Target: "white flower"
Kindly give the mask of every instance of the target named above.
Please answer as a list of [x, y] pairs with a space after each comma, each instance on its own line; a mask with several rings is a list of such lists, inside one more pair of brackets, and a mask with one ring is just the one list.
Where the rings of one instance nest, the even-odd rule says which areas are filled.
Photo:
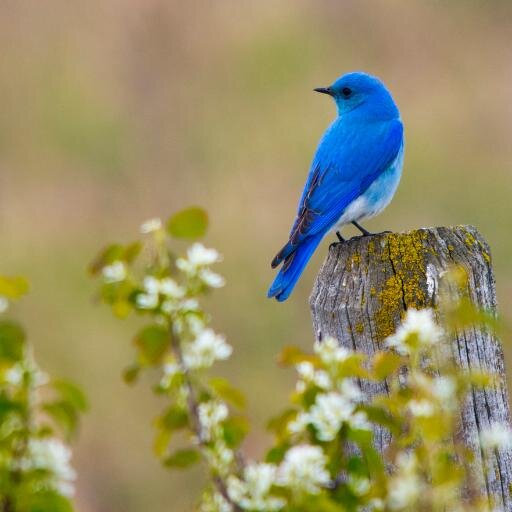
[[201, 504], [200, 511], [203, 512], [232, 512], [233, 508], [220, 493], [216, 492], [214, 493], [209, 493], [203, 496], [203, 500]]
[[55, 438], [49, 438], [47, 439], [31, 439], [28, 444], [27, 454], [26, 458], [22, 460], [21, 466], [23, 470], [44, 470], [50, 473], [49, 480], [49, 484], [57, 490], [60, 494], [67, 496], [72, 496], [74, 492], [74, 485], [73, 483], [76, 478], [76, 474], [71, 465], [71, 450], [59, 440]]
[[275, 484], [277, 472], [277, 467], [272, 464], [258, 464], [252, 463], [245, 467], [242, 480], [230, 475], [227, 484], [229, 497], [242, 508], [250, 510], [272, 511], [281, 509], [286, 503], [283, 499], [269, 495], [271, 487]]
[[354, 404], [340, 394], [335, 392], [325, 394], [321, 394], [316, 397], [315, 404], [311, 407], [307, 416], [308, 422], [314, 426], [317, 431], [318, 440], [326, 441], [332, 441], [337, 435], [343, 422], [349, 419], [354, 410]]
[[357, 476], [350, 475], [348, 481], [348, 485], [353, 492], [359, 496], [365, 495], [369, 491], [370, 487], [370, 482], [368, 478]]
[[[196, 314], [189, 312], [189, 314], [176, 318], [173, 324], [174, 331], [178, 335], [182, 335], [188, 327], [190, 332], [196, 337], [205, 329], [205, 320], [200, 316]], [[164, 309], [165, 301], [161, 308]]]
[[416, 473], [416, 458], [414, 454], [400, 453], [397, 458], [397, 472], [388, 482], [388, 495], [387, 499], [389, 507], [393, 510], [399, 510], [414, 505], [418, 498], [422, 489], [422, 485]]
[[313, 364], [308, 361], [304, 361], [295, 366], [297, 372], [303, 380], [308, 383], [314, 383], [320, 388], [324, 389], [328, 389], [332, 386], [331, 379], [326, 371], [320, 370], [315, 371]]
[[231, 465], [234, 460], [234, 454], [232, 450], [228, 448], [224, 441], [217, 439], [212, 448], [209, 448], [204, 450], [209, 466], [216, 471], [222, 476], [229, 474], [231, 470]]
[[417, 501], [420, 491], [419, 479], [414, 474], [400, 478], [394, 478], [390, 480], [388, 487], [388, 501], [389, 507], [393, 510], [399, 510], [412, 505]]
[[296, 365], [296, 369], [303, 381], [297, 381], [298, 389], [305, 389], [305, 383], [313, 383], [322, 389], [326, 390], [331, 388], [332, 384], [331, 379], [328, 373], [323, 370], [315, 371], [313, 364], [308, 361], [304, 361]]
[[342, 394], [349, 399], [356, 402], [362, 400], [363, 396], [364, 396], [359, 386], [351, 379], [344, 379], [339, 387]]
[[173, 377], [176, 374], [181, 372], [181, 370], [178, 364], [174, 362], [169, 362], [164, 365], [163, 368], [164, 375]]
[[144, 222], [140, 227], [140, 231], [142, 234], [146, 234], [160, 230], [162, 227], [162, 222], [160, 218], [153, 218]]
[[180, 309], [183, 311], [197, 311], [199, 308], [199, 302], [195, 299], [187, 299], [180, 304]]
[[322, 341], [315, 342], [314, 348], [315, 352], [319, 355], [321, 359], [324, 364], [329, 365], [336, 364], [345, 361], [352, 353], [352, 352], [339, 344], [337, 340], [331, 337], [328, 337]]
[[385, 344], [389, 347], [393, 348], [398, 352], [405, 355], [410, 354], [413, 347], [410, 342], [417, 343], [421, 346], [425, 346], [437, 344], [443, 336], [443, 330], [436, 324], [433, 313], [431, 309], [423, 309], [421, 310], [409, 309], [404, 320], [397, 330], [396, 333], [390, 336], [385, 340]]
[[321, 448], [317, 446], [305, 445], [299, 445], [289, 449], [286, 453], [283, 461], [278, 469], [277, 484], [291, 489], [297, 493], [302, 493], [317, 494], [323, 487], [328, 485], [330, 481], [330, 476], [326, 468], [326, 458]]
[[18, 364], [11, 366], [6, 372], [5, 370], [4, 378], [7, 383], [16, 386], [20, 384], [23, 381], [24, 371], [23, 367]]
[[313, 382], [320, 388], [326, 390], [331, 389], [332, 385], [331, 379], [328, 373], [322, 370], [319, 370], [315, 372]]
[[158, 295], [148, 294], [143, 293], [137, 295], [136, 299], [136, 303], [139, 308], [144, 309], [153, 309], [157, 307], [159, 302]]
[[457, 389], [457, 385], [455, 379], [451, 377], [447, 376], [441, 376], [433, 379], [432, 388], [432, 393], [436, 398], [444, 403], [452, 403]]
[[214, 435], [218, 432], [219, 424], [228, 417], [229, 412], [228, 407], [224, 403], [216, 401], [209, 401], [199, 404], [197, 409], [199, 421], [201, 428], [201, 433], [203, 440], [210, 441]]
[[50, 378], [49, 374], [43, 371], [34, 364], [33, 365], [30, 369], [31, 372], [34, 385], [38, 387], [43, 386], [49, 383], [50, 382]]
[[110, 283], [118, 282], [122, 281], [126, 278], [127, 272], [126, 266], [124, 262], [120, 261], [116, 261], [102, 268], [102, 272], [105, 282]]
[[199, 276], [203, 283], [212, 288], [222, 288], [225, 284], [225, 278], [220, 275], [212, 271], [208, 268], [200, 269]]
[[220, 254], [214, 249], [210, 249], [205, 247], [200, 243], [195, 243], [187, 250], [187, 256], [190, 263], [196, 267], [200, 266], [209, 265], [219, 262], [222, 258]]
[[509, 425], [502, 423], [494, 423], [480, 433], [480, 444], [484, 450], [503, 449], [508, 449], [512, 448], [512, 430]]
[[160, 281], [156, 278], [153, 276], [146, 276], [143, 281], [143, 287], [146, 293], [150, 295], [158, 295], [160, 291]]
[[306, 383], [302, 380], [298, 380], [295, 388], [296, 392], [300, 394], [303, 393], [306, 389]]
[[194, 369], [210, 367], [217, 360], [224, 360], [230, 357], [233, 348], [226, 342], [224, 337], [215, 333], [212, 329], [206, 329], [201, 331], [193, 342], [185, 344], [183, 350], [183, 355], [185, 364], [189, 369]]
[[371, 430], [372, 426], [368, 420], [367, 414], [363, 411], [358, 411], [349, 418], [348, 422], [351, 428], [355, 430]]
[[[299, 413], [296, 418], [288, 423], [288, 429], [290, 433], [294, 434], [303, 432], [309, 423], [314, 426], [319, 440], [324, 441], [331, 441], [337, 436], [343, 422], [347, 422], [353, 429], [366, 430], [371, 430], [371, 426], [365, 412], [355, 412], [356, 402], [362, 395], [358, 387], [351, 380], [346, 380], [345, 385], [341, 387], [345, 394], [338, 392], [331, 392], [317, 395], [315, 402], [308, 411]], [[307, 373], [308, 366], [302, 366], [302, 371]]]
[[307, 361], [305, 361], [296, 365], [296, 369], [300, 376], [306, 381], [312, 381], [314, 376], [315, 371], [314, 368], [313, 364]]
[[163, 365], [163, 374], [162, 378], [160, 382], [160, 386], [165, 389], [169, 388], [175, 376], [181, 373], [181, 369], [176, 362], [169, 362]]
[[192, 333], [197, 336], [203, 331], [205, 327], [205, 323], [203, 319], [199, 316], [195, 314], [188, 314], [185, 318], [187, 326]]
[[174, 280], [170, 278], [165, 278], [160, 281], [160, 293], [169, 298], [181, 299], [185, 294], [185, 290], [180, 286]]
[[176, 265], [179, 269], [188, 274], [196, 274], [200, 268], [216, 263], [222, 260], [221, 255], [214, 249], [209, 249], [198, 243], [194, 243], [187, 251], [187, 258], [180, 258], [176, 261]]
[[[177, 309], [176, 304], [173, 300], [166, 300], [162, 302], [161, 307], [161, 311], [169, 315]], [[176, 325], [177, 320], [176, 319], [174, 325]], [[179, 333], [179, 329], [175, 332]]]
[[384, 510], [384, 501], [380, 498], [373, 498], [368, 502], [369, 510], [372, 511], [379, 511]]
[[302, 412], [297, 415], [295, 419], [290, 421], [287, 426], [288, 431], [293, 434], [297, 434], [303, 432], [306, 428], [310, 421], [309, 414]]
[[428, 400], [425, 399], [417, 400], [414, 399], [409, 401], [408, 407], [412, 415], [418, 417], [428, 417], [433, 415], [435, 411], [434, 404]]
[[9, 307], [9, 303], [8, 299], [4, 296], [0, 296], [0, 313], [1, 313], [5, 312], [8, 308]]

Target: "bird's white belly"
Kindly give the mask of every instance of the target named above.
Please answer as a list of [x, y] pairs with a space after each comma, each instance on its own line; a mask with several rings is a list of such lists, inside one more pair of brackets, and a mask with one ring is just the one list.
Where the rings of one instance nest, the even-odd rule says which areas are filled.
[[389, 204], [393, 197], [400, 181], [403, 161], [403, 146], [402, 148], [394, 161], [368, 188], [363, 194], [351, 202], [344, 211], [336, 224], [335, 229], [352, 222], [372, 217], [378, 214]]

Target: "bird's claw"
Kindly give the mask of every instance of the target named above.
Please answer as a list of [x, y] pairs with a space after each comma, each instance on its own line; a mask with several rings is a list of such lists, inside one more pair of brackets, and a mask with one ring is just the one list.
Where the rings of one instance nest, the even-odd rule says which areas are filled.
[[377, 236], [381, 235], [388, 234], [392, 233], [392, 231], [386, 230], [384, 231], [373, 233], [369, 232], [360, 234], [361, 235], [356, 235], [350, 238], [350, 241], [367, 237], [373, 236]]

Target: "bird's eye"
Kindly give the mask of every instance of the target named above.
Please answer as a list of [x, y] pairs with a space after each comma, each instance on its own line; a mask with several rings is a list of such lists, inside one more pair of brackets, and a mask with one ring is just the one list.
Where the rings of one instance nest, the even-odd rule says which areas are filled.
[[342, 93], [345, 98], [347, 98], [351, 96], [352, 94], [352, 90], [350, 88], [346, 87], [345, 86], [342, 90]]

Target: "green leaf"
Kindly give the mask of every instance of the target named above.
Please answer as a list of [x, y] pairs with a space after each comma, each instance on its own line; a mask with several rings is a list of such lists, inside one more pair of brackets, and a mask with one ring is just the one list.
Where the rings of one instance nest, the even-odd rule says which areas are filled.
[[23, 410], [23, 405], [17, 401], [11, 400], [5, 395], [0, 395], [0, 422], [4, 423], [3, 422], [6, 417], [13, 412], [21, 413]]
[[379, 380], [385, 379], [396, 371], [400, 367], [403, 362], [402, 358], [399, 355], [392, 352], [377, 352], [373, 358], [373, 368], [375, 377]]
[[297, 409], [289, 408], [284, 411], [278, 415], [270, 419], [267, 424], [267, 429], [275, 434], [279, 438], [283, 438], [288, 435], [287, 428], [288, 423], [292, 420], [297, 416]]
[[137, 379], [140, 372], [140, 366], [137, 364], [132, 364], [123, 370], [123, 379], [127, 384], [131, 384], [135, 383]]
[[127, 317], [133, 310], [133, 305], [129, 301], [121, 299], [116, 301], [112, 303], [112, 311], [114, 315], [118, 318], [123, 319]]
[[10, 277], [0, 276], [0, 295], [6, 297], [10, 299], [16, 299], [24, 295], [28, 292], [29, 286], [28, 282], [25, 278], [20, 276], [16, 276]]
[[172, 435], [171, 431], [163, 429], [160, 429], [155, 436], [153, 443], [153, 450], [156, 456], [160, 458], [167, 453], [167, 451]]
[[363, 405], [362, 410], [367, 413], [368, 418], [371, 423], [378, 424], [386, 428], [394, 435], [400, 435], [400, 424], [395, 421], [386, 408], [370, 405]]
[[91, 263], [89, 267], [90, 273], [94, 275], [98, 274], [103, 268], [103, 267], [116, 261], [121, 260], [124, 252], [122, 244], [111, 244], [100, 251], [99, 253]]
[[89, 266], [89, 270], [92, 275], [97, 275], [105, 266], [117, 261], [122, 261], [129, 264], [132, 263], [139, 254], [142, 248], [142, 244], [139, 242], [135, 242], [127, 245], [112, 244], [102, 249]]
[[241, 416], [235, 416], [227, 419], [223, 424], [224, 441], [225, 441], [229, 448], [237, 448], [246, 436], [249, 431], [249, 424], [247, 419]]
[[242, 392], [233, 386], [232, 386], [230, 382], [223, 378], [217, 377], [212, 379], [208, 382], [217, 395], [222, 398], [228, 402], [241, 409], [245, 408], [246, 404], [246, 399]]
[[296, 365], [302, 362], [306, 362], [317, 363], [318, 361], [317, 356], [303, 352], [299, 347], [295, 346], [285, 346], [282, 350], [278, 357], [278, 364], [282, 366], [291, 366]]
[[190, 207], [173, 215], [167, 222], [167, 230], [170, 235], [177, 238], [186, 238], [184, 239], [198, 238], [204, 236], [208, 226], [208, 215], [204, 209], [197, 207]]
[[0, 358], [11, 362], [15, 362], [19, 361], [23, 358], [24, 352], [25, 334], [23, 328], [17, 323], [10, 321], [0, 322]]
[[50, 490], [45, 490], [27, 493], [24, 493], [19, 501], [19, 510], [25, 512], [73, 512], [73, 508], [71, 502], [56, 491]]
[[365, 354], [359, 353], [355, 353], [350, 356], [344, 361], [340, 365], [339, 371], [341, 376], [346, 377], [357, 377], [366, 379], [370, 377], [368, 370], [364, 367], [364, 363], [367, 357]]
[[72, 382], [65, 380], [57, 380], [53, 382], [53, 387], [60, 395], [62, 400], [66, 401], [79, 411], [84, 412], [88, 409], [88, 402], [86, 397], [84, 393], [81, 388]]
[[169, 336], [167, 330], [163, 327], [159, 325], [151, 325], [142, 329], [136, 336], [134, 342], [139, 349], [140, 363], [143, 365], [155, 365], [159, 363], [167, 350], [169, 345]]
[[290, 447], [290, 444], [284, 443], [276, 446], [270, 449], [266, 454], [265, 461], [269, 463], [279, 464], [283, 460], [286, 453]]
[[166, 467], [173, 468], [181, 468], [181, 469], [189, 467], [199, 462], [201, 458], [200, 451], [193, 449], [183, 449], [177, 451], [173, 454], [166, 458], [163, 462]]
[[53, 402], [45, 403], [42, 408], [62, 429], [65, 434], [69, 439], [76, 430], [78, 425], [79, 417], [77, 410], [67, 401], [55, 401]]
[[159, 424], [164, 428], [171, 431], [180, 429], [184, 428], [188, 426], [188, 419], [189, 419], [187, 411], [183, 408], [177, 405], [173, 405], [166, 410], [166, 411], [159, 419]]
[[[352, 504], [345, 500], [342, 501], [343, 505], [338, 504], [330, 499], [327, 495], [322, 495], [314, 496], [306, 496], [302, 504], [303, 508], [298, 509], [302, 511], [328, 512], [345, 512], [348, 510], [355, 510], [355, 505], [354, 507], [350, 507]], [[354, 500], [356, 503], [357, 505], [357, 500]]]
[[129, 264], [133, 263], [133, 261], [137, 258], [140, 253], [142, 249], [142, 245], [141, 243], [137, 241], [132, 243], [125, 246], [124, 247], [123, 261], [124, 261]]
[[373, 434], [370, 430], [355, 429], [349, 428], [347, 434], [347, 439], [356, 443], [361, 447], [371, 446], [371, 443], [373, 438]]

